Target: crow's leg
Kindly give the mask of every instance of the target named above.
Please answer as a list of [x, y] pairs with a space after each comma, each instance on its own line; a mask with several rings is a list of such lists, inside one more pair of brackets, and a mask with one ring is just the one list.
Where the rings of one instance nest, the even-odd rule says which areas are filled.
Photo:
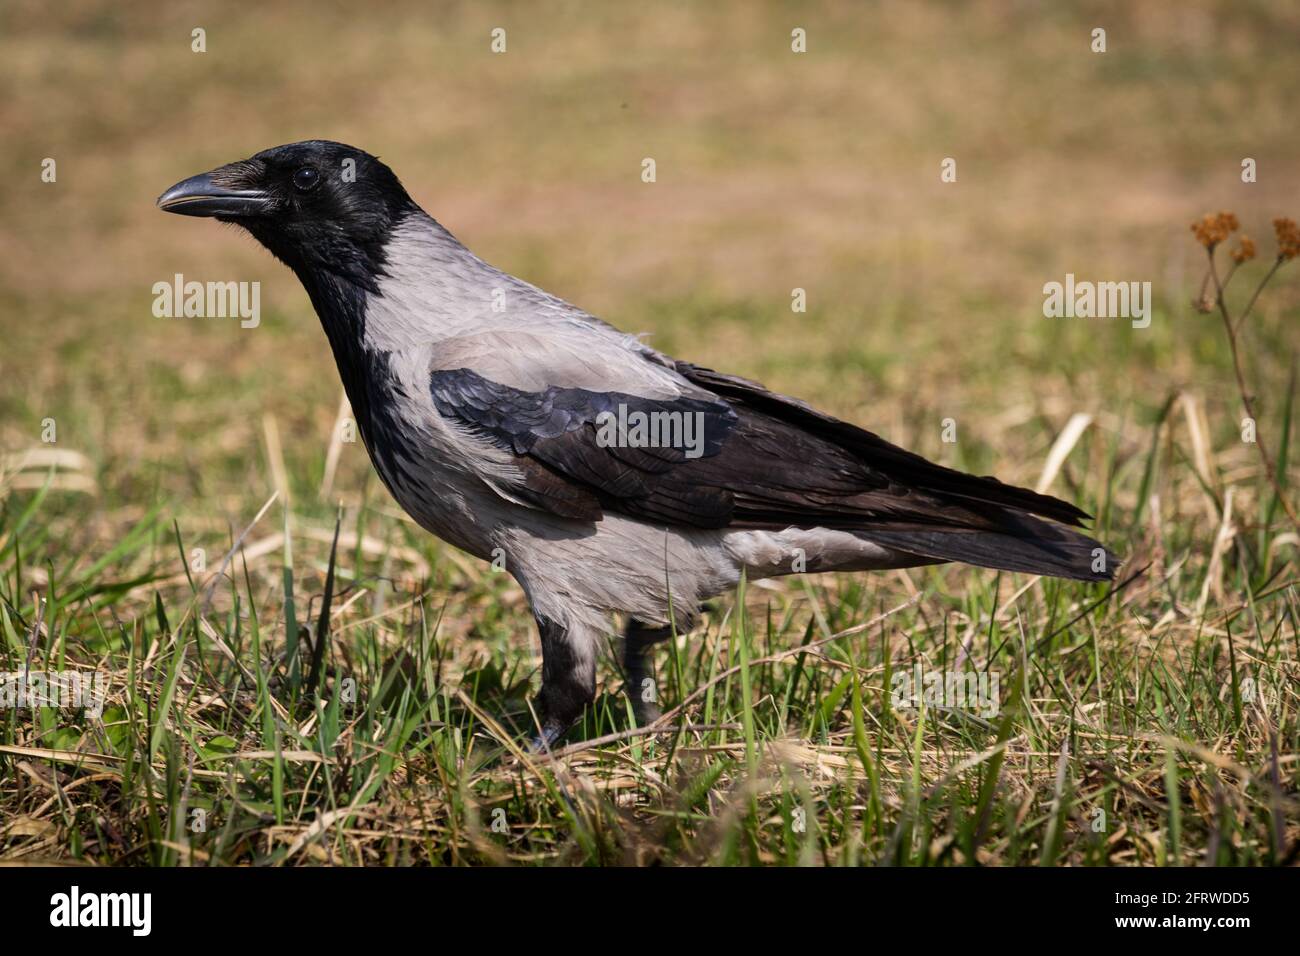
[[595, 690], [595, 645], [581, 629], [566, 628], [539, 615], [537, 619], [543, 653], [542, 684], [538, 698], [538, 718], [541, 724], [541, 735], [533, 742], [534, 750], [544, 751], [554, 745], [581, 715], [585, 707], [593, 701]]
[[647, 626], [635, 619], [629, 619], [624, 635], [623, 661], [627, 679], [626, 689], [633, 707], [633, 712], [638, 724], [643, 726], [656, 720], [660, 715], [658, 682], [654, 679], [651, 668], [650, 653], [652, 646], [672, 636], [672, 628], [668, 626], [655, 628]]

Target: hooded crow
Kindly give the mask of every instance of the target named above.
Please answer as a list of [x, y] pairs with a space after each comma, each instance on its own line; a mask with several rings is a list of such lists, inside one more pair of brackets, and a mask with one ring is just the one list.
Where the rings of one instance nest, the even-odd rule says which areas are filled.
[[395, 500], [425, 529], [480, 559], [501, 561], [524, 590], [539, 630], [543, 656], [539, 747], [555, 743], [594, 698], [596, 651], [614, 613], [626, 617], [623, 658], [633, 709], [643, 723], [657, 716], [646, 653], [656, 642], [691, 629], [703, 602], [749, 580], [795, 573], [903, 568], [947, 562], [1088, 581], [1110, 580], [1118, 562], [1098, 542], [1072, 529], [1090, 516], [1057, 498], [942, 467], [866, 431], [750, 381], [672, 358], [568, 303], [479, 259], [413, 201], [392, 171], [372, 155], [333, 141], [309, 141], [280, 146], [180, 182], [157, 200], [163, 210], [239, 224], [297, 274], [321, 320], [370, 459]]

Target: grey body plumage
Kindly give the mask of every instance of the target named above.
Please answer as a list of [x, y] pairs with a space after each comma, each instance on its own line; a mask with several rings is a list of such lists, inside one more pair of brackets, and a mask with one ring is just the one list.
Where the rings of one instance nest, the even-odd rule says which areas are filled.
[[[594, 694], [596, 652], [615, 614], [630, 619], [624, 659], [635, 692], [646, 673], [644, 655], [656, 640], [691, 628], [701, 602], [734, 588], [743, 573], [753, 580], [802, 571], [855, 571], [916, 566], [950, 560], [1086, 580], [1107, 580], [1116, 562], [1097, 542], [1067, 527], [1087, 516], [1066, 502], [936, 466], [871, 434], [748, 381], [676, 361], [562, 300], [481, 261], [412, 201], [389, 169], [368, 154], [342, 144], [314, 141], [281, 147], [180, 183], [158, 200], [169, 211], [214, 217], [242, 225], [299, 275], [324, 326], [369, 454], [393, 497], [423, 528], [480, 559], [500, 558], [522, 587], [537, 620], [543, 648], [542, 741], [548, 745], [562, 735]], [[648, 444], [608, 430], [621, 414], [639, 413], [700, 427], [694, 445]], [[655, 711], [634, 692], [638, 715], [648, 719]], [[355, 177], [341, 175], [351, 159]]]

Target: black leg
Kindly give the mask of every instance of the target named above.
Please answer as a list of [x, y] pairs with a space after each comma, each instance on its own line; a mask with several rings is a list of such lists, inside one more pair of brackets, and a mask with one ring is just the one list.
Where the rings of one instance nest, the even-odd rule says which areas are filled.
[[579, 645], [581, 637], [542, 617], [537, 617], [543, 653], [542, 684], [538, 699], [538, 717], [541, 723], [541, 736], [534, 741], [534, 750], [544, 751], [554, 745], [581, 715], [584, 709], [594, 699], [595, 685], [594, 645]]
[[624, 635], [623, 660], [627, 678], [626, 688], [638, 724], [645, 725], [657, 719], [661, 713], [659, 705], [659, 686], [652, 673], [650, 657], [650, 651], [653, 645], [671, 637], [672, 629], [667, 626], [656, 628], [648, 627], [635, 619], [629, 619]]

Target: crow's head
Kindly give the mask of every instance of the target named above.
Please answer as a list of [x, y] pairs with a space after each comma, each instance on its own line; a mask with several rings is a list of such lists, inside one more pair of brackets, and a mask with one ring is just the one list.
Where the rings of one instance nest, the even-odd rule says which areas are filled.
[[393, 172], [375, 157], [359, 149], [336, 142], [312, 140], [270, 148], [251, 157], [181, 181], [162, 194], [156, 204], [165, 211], [185, 215], [210, 217], [241, 226], [297, 272], [325, 270], [371, 286], [384, 265], [383, 247], [393, 225], [416, 207]]

